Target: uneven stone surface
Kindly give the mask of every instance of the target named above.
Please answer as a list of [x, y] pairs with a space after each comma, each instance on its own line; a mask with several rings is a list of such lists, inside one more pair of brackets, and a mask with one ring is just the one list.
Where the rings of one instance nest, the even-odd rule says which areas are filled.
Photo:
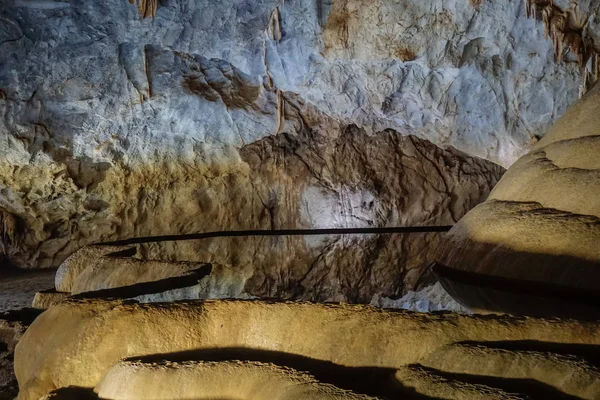
[[308, 374], [272, 364], [256, 362], [197, 362], [191, 361], [180, 363], [171, 362], [157, 363], [146, 363], [137, 361], [123, 361], [118, 363], [109, 370], [95, 390], [99, 397], [117, 400], [140, 400], [150, 398], [180, 400], [195, 398], [244, 399], [303, 400], [307, 399], [324, 400], [363, 400], [374, 399], [373, 397], [358, 395], [346, 390], [342, 390], [332, 385], [320, 383]]
[[48, 289], [53, 287], [55, 270], [33, 271], [26, 271], [2, 270], [0, 273], [0, 313], [12, 310], [17, 310], [31, 306], [31, 303], [35, 296], [36, 292]]
[[[36, 293], [32, 307], [46, 309], [74, 295], [87, 298], [110, 297], [130, 298], [143, 302], [163, 302], [179, 300], [233, 298], [244, 299], [255, 298], [261, 295], [260, 288], [251, 286], [245, 276], [240, 276], [244, 266], [238, 265], [236, 270], [228, 265], [192, 263], [147, 261], [138, 259], [136, 246], [89, 246], [73, 254], [61, 266], [56, 275], [56, 289]], [[372, 275], [369, 281], [363, 281], [360, 289], [358, 278], [353, 281], [360, 290], [353, 293], [365, 293], [360, 297], [352, 296], [352, 293], [326, 279], [312, 282], [312, 290], [301, 290], [292, 282], [282, 282], [278, 288], [277, 296], [292, 299], [306, 299], [314, 301], [337, 301], [366, 303], [368, 293], [373, 293], [369, 303], [375, 307], [402, 309], [424, 312], [447, 310], [463, 313], [469, 312], [450, 297], [439, 282], [432, 284], [434, 277], [419, 270], [409, 271], [404, 281], [404, 286], [422, 288], [418, 290], [410, 290], [401, 298], [392, 298], [382, 295], [383, 281]], [[348, 256], [336, 251], [329, 256], [334, 262], [336, 257], [341, 257], [341, 262], [348, 260]], [[342, 249], [352, 255], [363, 248], [355, 246]], [[308, 285], [308, 281], [304, 281], [302, 285]], [[131, 276], [127, 273], [131, 269]]]
[[[90, 389], [96, 387], [110, 368], [123, 358], [137, 357], [148, 363], [162, 362], [246, 360], [271, 363], [313, 373], [323, 383], [333, 379], [337, 387], [369, 395], [394, 398], [419, 386], [402, 371], [415, 370], [410, 365], [436, 359], [431, 355], [450, 344], [470, 341], [483, 344], [506, 343], [532, 350], [536, 345], [554, 347], [553, 353], [584, 352], [588, 357], [597, 355], [600, 342], [598, 322], [588, 322], [503, 316], [466, 316], [452, 313], [434, 314], [383, 311], [367, 306], [231, 300], [214, 300], [187, 302], [143, 304], [129, 302], [79, 300], [62, 303], [51, 308], [38, 317], [17, 345], [15, 369], [20, 389], [19, 400], [37, 399], [58, 388], [71, 386]], [[488, 388], [498, 394], [495, 398], [523, 398], [505, 396], [506, 390], [484, 373], [494, 369], [493, 362], [505, 362], [485, 356], [473, 358], [473, 370], [479, 362], [483, 366], [482, 374], [472, 372], [472, 379], [484, 381], [470, 383], [466, 376], [446, 376], [444, 380], [457, 382], [466, 398], [481, 398]], [[568, 358], [560, 368], [554, 363], [539, 363], [535, 372], [517, 371], [518, 379], [511, 380], [515, 370], [507, 369], [506, 383], [513, 384], [513, 392], [531, 393], [531, 388], [522, 382], [521, 375], [533, 380], [547, 368], [549, 374], [562, 370], [566, 378], [587, 367]], [[553, 391], [564, 391], [563, 384], [572, 389], [569, 379], [547, 382]], [[437, 382], [432, 389], [440, 393], [456, 393], [455, 384], [440, 386]], [[436, 374], [450, 374], [442, 356]], [[531, 365], [539, 358], [538, 352], [523, 363]], [[598, 397], [592, 384], [585, 396]], [[509, 356], [504, 367], [509, 369], [513, 360]], [[595, 374], [595, 369], [587, 368], [588, 374]], [[416, 389], [422, 394], [431, 389]], [[547, 360], [561, 360], [550, 355]], [[459, 398], [455, 394], [443, 398]], [[391, 379], [399, 371], [397, 378]]]
[[461, 313], [470, 313], [467, 309], [463, 307], [457, 302], [445, 291], [440, 282], [429, 285], [425, 285], [422, 289], [415, 291], [410, 291], [400, 298], [396, 299], [389, 298], [376, 295], [371, 300], [370, 305], [388, 309], [403, 309], [421, 312], [442, 311], [451, 311]]
[[25, 329], [17, 322], [7, 321], [0, 318], [0, 399], [12, 399], [18, 392], [18, 388], [16, 378], [13, 371], [13, 367], [14, 347], [22, 335]]
[[71, 293], [58, 292], [53, 289], [47, 289], [47, 290], [36, 293], [32, 301], [31, 306], [32, 308], [44, 310], [69, 298]]
[[[357, 127], [347, 127], [338, 137], [330, 138], [309, 132], [302, 135], [279, 134], [244, 147], [241, 152], [245, 167], [209, 179], [192, 169], [176, 170], [173, 175], [161, 176], [163, 170], [141, 172], [132, 180], [145, 183], [130, 189], [129, 195], [139, 200], [135, 207], [124, 197], [119, 200], [121, 205], [135, 214], [125, 226], [135, 227], [135, 235], [205, 231], [252, 228], [269, 229], [304, 227], [313, 228], [375, 226], [451, 225], [487, 195], [503, 171], [501, 167], [450, 148], [445, 150], [412, 136], [403, 137], [390, 130], [370, 136]], [[220, 238], [179, 242], [166, 242], [140, 245], [135, 252], [139, 260], [150, 260], [160, 266], [160, 261], [181, 261], [213, 264], [221, 277], [211, 291], [227, 293], [234, 298], [244, 291], [251, 296], [343, 301], [368, 303], [375, 294], [396, 298], [416, 287], [422, 270], [431, 261], [442, 236], [438, 233], [354, 236], [330, 236], [266, 238], [262, 237]], [[135, 283], [134, 274], [127, 276], [128, 263], [135, 263], [141, 270], [155, 270], [151, 263], [103, 258], [104, 254], [127, 250], [123, 248], [86, 247], [69, 257], [57, 272], [56, 290], [75, 293], [106, 288], [106, 273], [115, 278], [112, 287]], [[124, 193], [120, 178], [107, 193], [113, 201]]]
[[478, 375], [500, 379], [528, 379], [537, 383], [529, 385], [531, 389], [541, 395], [545, 389], [547, 398], [554, 398], [561, 394], [550, 388], [557, 386], [556, 382], [560, 382], [560, 392], [578, 399], [594, 399], [600, 391], [600, 369], [589, 360], [599, 361], [593, 358], [599, 355], [590, 348], [581, 347], [578, 355], [565, 355], [555, 352], [560, 350], [560, 346], [537, 344], [530, 344], [529, 350], [526, 344], [516, 345], [508, 343], [484, 344], [486, 343], [466, 343], [452, 344], [441, 348], [429, 356], [422, 364], [450, 374]]
[[[528, 17], [522, 1], [370, 1], [353, 0], [280, 2], [275, 0], [175, 2], [139, 2], [139, 9], [123, 0], [96, 2], [29, 2], [6, 0], [0, 6], [0, 206], [14, 230], [2, 231], [3, 262], [25, 267], [57, 267], [68, 255], [90, 243], [129, 237], [194, 231], [279, 226], [289, 222], [303, 227], [352, 225], [435, 222], [433, 208], [413, 211], [377, 197], [382, 195], [360, 169], [377, 155], [362, 148], [372, 142], [374, 149], [383, 149], [391, 139], [412, 135], [508, 166], [529, 148], [578, 95], [582, 74], [577, 63], [555, 63], [552, 43], [544, 38], [543, 25]], [[344, 142], [351, 125], [358, 125], [363, 139], [343, 143], [347, 148], [324, 165], [307, 152], [325, 141]], [[319, 182], [295, 190], [297, 176], [284, 172], [291, 163], [304, 163]], [[368, 169], [369, 174], [399, 175], [389, 154]], [[352, 179], [327, 175], [328, 171], [353, 166]], [[295, 218], [296, 210], [306, 209], [305, 198], [313, 217]], [[358, 206], [372, 201], [383, 216], [374, 218], [374, 211]], [[441, 187], [436, 183], [421, 190], [428, 195]], [[389, 209], [408, 218], [389, 217]], [[297, 141], [314, 146], [298, 150]], [[287, 203], [293, 210], [275, 210]], [[356, 158], [350, 158], [352, 146], [357, 148]], [[316, 210], [336, 210], [324, 216]], [[492, 186], [496, 176], [482, 186]]]
[[437, 371], [426, 368], [419, 365], [412, 365], [399, 368], [395, 375], [397, 380], [401, 381], [404, 385], [429, 398], [455, 400], [467, 399], [478, 400], [521, 400], [529, 397], [507, 392], [501, 389], [492, 387], [482, 384], [475, 384], [445, 376]]
[[[597, 128], [600, 123], [600, 86], [596, 85], [586, 96], [570, 108], [528, 155], [524, 156], [511, 167], [496, 186], [487, 200], [468, 213], [450, 232], [439, 259], [442, 264], [465, 272], [530, 283], [536, 287], [530, 291], [543, 292], [548, 299], [521, 303], [510, 298], [512, 294], [497, 298], [482, 296], [485, 289], [468, 291], [466, 286], [453, 285], [451, 276], [445, 286], [456, 299], [471, 307], [512, 312], [533, 312], [569, 316], [578, 314], [584, 308], [596, 307], [600, 278], [600, 192], [600, 136]], [[573, 303], [558, 309], [548, 302], [562, 298]]]

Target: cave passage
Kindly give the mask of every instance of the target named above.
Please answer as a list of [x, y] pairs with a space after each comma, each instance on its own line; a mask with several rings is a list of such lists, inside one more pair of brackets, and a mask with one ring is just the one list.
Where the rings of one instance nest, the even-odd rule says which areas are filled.
[[204, 239], [218, 237], [270, 236], [336, 235], [347, 234], [381, 234], [404, 233], [419, 233], [446, 232], [450, 230], [453, 226], [412, 226], [410, 227], [380, 227], [358, 228], [333, 228], [311, 229], [287, 229], [265, 230], [241, 230], [219, 231], [197, 233], [176, 235], [165, 235], [133, 238], [110, 242], [106, 242], [95, 244], [95, 246], [117, 246], [168, 241], [179, 241]]

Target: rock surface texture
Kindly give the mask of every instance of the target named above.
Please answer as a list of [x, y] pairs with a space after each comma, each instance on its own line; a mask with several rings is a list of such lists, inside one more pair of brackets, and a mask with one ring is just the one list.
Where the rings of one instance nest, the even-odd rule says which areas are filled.
[[[534, 311], [574, 316], [587, 307], [595, 307], [595, 315], [600, 315], [597, 304], [600, 276], [600, 160], [600, 135], [598, 129], [600, 122], [600, 86], [596, 86], [567, 111], [530, 153], [518, 160], [507, 172], [493, 190], [488, 199], [470, 212], [451, 230], [439, 260], [444, 265], [476, 276], [495, 277], [504, 280], [497, 289], [509, 290], [511, 285], [519, 292], [525, 284], [530, 286], [530, 292], [550, 299], [527, 302], [525, 306], [511, 294], [497, 297], [492, 293], [485, 294], [486, 288], [471, 291], [458, 280], [454, 286], [451, 282], [454, 278], [450, 276], [446, 286], [456, 298], [470, 307], [515, 312]], [[551, 298], [563, 297], [573, 303], [558, 310]], [[521, 282], [519, 290], [513, 282]]]
[[[244, 147], [241, 151], [246, 166], [209, 180], [189, 169], [183, 176], [158, 176], [163, 170], [155, 171], [157, 180], [139, 179], [148, 183], [137, 193], [143, 197], [135, 207], [143, 210], [130, 224], [137, 231], [180, 233], [217, 230], [221, 227], [273, 229], [295, 227], [324, 228], [328, 227], [450, 225], [485, 198], [503, 171], [501, 167], [450, 148], [445, 150], [413, 136], [403, 137], [390, 130], [367, 136], [360, 128], [348, 127], [335, 139], [314, 134], [298, 135], [278, 134]], [[175, 260], [186, 261], [185, 268], [194, 269], [193, 263], [214, 263], [213, 276], [219, 276], [218, 283], [211, 286], [212, 297], [238, 297], [243, 291], [253, 296], [358, 302], [368, 303], [375, 294], [395, 298], [416, 287], [423, 268], [431, 262], [442, 237], [440, 233], [360, 236], [260, 237], [222, 238], [192, 241], [145, 244], [133, 249], [136, 259], [102, 257], [108, 253], [127, 250], [123, 248], [87, 247], [74, 254], [63, 263], [57, 275], [56, 290], [77, 293], [108, 288], [106, 276], [111, 275], [112, 287], [135, 284], [134, 275], [140, 275], [140, 281], [158, 279], [158, 275], [150, 271], [163, 269], [172, 276], [183, 267], [167, 267], [163, 261]], [[121, 193], [121, 189], [113, 188], [109, 193]]]
[[151, 398], [178, 399], [204, 398], [215, 399], [228, 399], [319, 400], [375, 400], [373, 397], [355, 394], [347, 390], [343, 390], [329, 384], [321, 383], [308, 374], [272, 364], [256, 362], [226, 361], [222, 362], [202, 362], [194, 361], [182, 362], [146, 363], [138, 361], [123, 361], [112, 367], [95, 390], [101, 399], [138, 400]]
[[[215, 300], [154, 304], [136, 304], [131, 301], [66, 301], [53, 307], [37, 318], [17, 345], [15, 367], [20, 389], [19, 400], [36, 400], [59, 388], [52, 398], [65, 398], [74, 387], [84, 391], [94, 398], [93, 388], [103, 398], [144, 400], [153, 386], [160, 391], [173, 387], [166, 399], [231, 398], [230, 385], [221, 382], [239, 382], [240, 390], [235, 397], [252, 399], [265, 398], [252, 396], [251, 387], [269, 391], [276, 399], [282, 392], [296, 397], [305, 390], [314, 398], [337, 399], [341, 389], [383, 399], [395, 399], [422, 395], [446, 399], [510, 399], [575, 397], [595, 400], [599, 395], [597, 359], [600, 342], [600, 323], [549, 319], [522, 318], [505, 316], [467, 316], [455, 314], [425, 314], [385, 311], [366, 306], [232, 300]], [[313, 378], [293, 371], [308, 371]], [[270, 384], [257, 386], [257, 381]]]
[[[451, 216], [443, 216], [442, 205], [456, 200], [443, 185], [478, 186], [461, 192], [457, 200], [481, 198], [498, 178], [499, 170], [477, 160], [468, 179], [447, 171], [444, 152], [425, 143], [423, 139], [507, 166], [525, 152], [578, 95], [582, 75], [577, 63], [555, 63], [552, 43], [544, 37], [543, 26], [527, 16], [525, 5], [517, 1], [367, 1], [197, 1], [138, 1], [138, 8], [123, 0], [40, 2], [6, 0], [0, 6], [0, 194], [3, 262], [31, 268], [57, 266], [70, 254], [90, 243], [137, 236], [221, 229], [451, 223], [474, 204], [457, 205]], [[405, 190], [388, 186], [392, 180], [416, 166], [427, 175]], [[411, 152], [405, 158], [385, 148], [398, 146], [420, 148], [442, 170], [431, 175], [429, 161]], [[423, 193], [416, 203], [399, 204], [408, 190]]]

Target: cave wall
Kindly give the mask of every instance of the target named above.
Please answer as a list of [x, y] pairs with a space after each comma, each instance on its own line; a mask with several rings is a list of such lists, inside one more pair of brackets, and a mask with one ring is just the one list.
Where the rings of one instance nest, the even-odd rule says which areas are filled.
[[[160, 1], [154, 18], [141, 18], [136, 8], [124, 0], [43, 2], [7, 1], [0, 5], [0, 205], [3, 212], [3, 262], [26, 267], [57, 267], [69, 254], [90, 243], [129, 237], [214, 229], [328, 227], [455, 222], [470, 207], [483, 200], [502, 172], [490, 162], [507, 166], [527, 150], [578, 95], [581, 71], [576, 64], [554, 62], [552, 43], [543, 37], [543, 27], [528, 17], [521, 2], [410, 1], [399, 4], [389, 1]], [[375, 161], [377, 147], [411, 136], [440, 147], [449, 146], [491, 162], [469, 161], [481, 169], [470, 177], [458, 176], [451, 167], [437, 172], [434, 181], [411, 198], [373, 189], [372, 175], [403, 172], [409, 166], [393, 163], [400, 155], [384, 151], [385, 156]], [[289, 174], [289, 163], [304, 164], [307, 156], [290, 157], [299, 141], [306, 149], [326, 141], [329, 147], [358, 146], [355, 153], [329, 157], [326, 164], [311, 157], [305, 168]], [[467, 202], [452, 210], [456, 193], [431, 194], [449, 183], [473, 188], [460, 192]], [[312, 208], [309, 214], [299, 212], [307, 202]], [[343, 139], [357, 130], [361, 139]], [[295, 182], [308, 171], [311, 178]], [[273, 215], [277, 207], [290, 208]]]

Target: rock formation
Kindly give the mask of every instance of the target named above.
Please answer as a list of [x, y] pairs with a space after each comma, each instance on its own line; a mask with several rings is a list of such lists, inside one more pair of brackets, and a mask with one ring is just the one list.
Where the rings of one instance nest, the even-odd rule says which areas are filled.
[[[596, 85], [587, 95], [569, 109], [528, 155], [524, 156], [510, 168], [493, 190], [487, 201], [473, 209], [452, 229], [438, 261], [449, 268], [441, 270], [446, 287], [455, 298], [472, 308], [506, 311], [516, 313], [536, 313], [571, 316], [590, 313], [595, 316], [599, 315], [597, 304], [600, 275], [600, 164], [600, 136], [597, 131], [600, 121], [600, 86]], [[525, 302], [521, 297], [527, 294], [540, 297]]]
[[[396, 398], [411, 391], [440, 398], [470, 399], [481, 398], [552, 398], [560, 392], [589, 400], [599, 397], [598, 371], [588, 360], [600, 344], [599, 323], [498, 316], [463, 316], [456, 314], [423, 314], [385, 311], [366, 306], [232, 300], [213, 300], [145, 305], [129, 302], [88, 300], [64, 302], [49, 309], [36, 319], [17, 346], [15, 369], [20, 389], [19, 400], [36, 400], [56, 389], [74, 387], [104, 393], [115, 399], [144, 399], [152, 388], [178, 386], [174, 393], [198, 396], [209, 395], [228, 397], [230, 388], [222, 383], [234, 368], [248, 371], [232, 380], [240, 380], [240, 396], [245, 399], [243, 388], [267, 377], [274, 392], [294, 381], [297, 385], [308, 380], [276, 368], [253, 364], [268, 363], [310, 373], [321, 383], [380, 398]], [[452, 356], [462, 352], [461, 361], [449, 362]], [[234, 360], [254, 362], [250, 364], [227, 364]], [[124, 380], [133, 384], [126, 390], [122, 387]], [[196, 374], [201, 381], [183, 378]], [[552, 379], [560, 373], [563, 379]], [[316, 382], [311, 390], [319, 390]]]
[[[122, 204], [134, 213], [130, 218], [134, 232], [188, 232], [217, 230], [221, 227], [273, 229], [295, 227], [314, 227], [451, 225], [485, 197], [502, 172], [502, 168], [452, 149], [443, 150], [428, 142], [412, 137], [402, 137], [390, 130], [369, 137], [359, 128], [349, 127], [333, 140], [314, 134], [307, 136], [279, 134], [243, 148], [241, 153], [250, 171], [240, 168], [223, 176], [211, 178], [186, 170], [187, 175], [153, 179], [140, 173], [135, 181], [147, 182], [142, 189], [129, 189], [129, 195], [139, 200], [134, 206], [123, 197]], [[65, 261], [57, 273], [56, 290], [65, 292], [79, 293], [174, 277], [198, 268], [201, 263], [212, 263], [211, 284], [194, 297], [238, 297], [243, 294], [251, 296], [368, 303], [375, 294], [390, 297], [398, 297], [416, 288], [423, 269], [429, 264], [442, 237], [440, 233], [360, 236], [332, 235], [327, 236], [267, 238], [259, 237], [221, 238], [180, 242], [166, 242], [118, 248], [91, 247], [80, 250]], [[103, 257], [108, 253], [132, 250], [131, 257]], [[114, 188], [106, 193], [115, 201], [122, 188]], [[175, 265], [173, 260], [188, 262]]]
[[542, 21], [544, 25], [544, 35], [552, 39], [556, 61], [561, 62], [565, 59], [569, 59], [569, 55], [574, 56], [583, 72], [584, 79], [581, 92], [583, 93], [597, 81], [600, 76], [600, 47], [596, 44], [597, 37], [589, 27], [590, 23], [595, 24], [593, 19], [597, 18], [597, 9], [593, 10], [594, 2], [586, 0], [581, 1], [584, 11], [581, 10], [580, 1], [570, 1], [567, 7], [558, 3], [565, 3], [559, 0], [526, 0], [527, 16], [535, 18]]
[[[564, 0], [489, 1], [233, 0], [4, 1], [0, 2], [0, 267], [57, 268], [54, 288], [36, 293], [31, 310], [0, 315], [0, 397], [14, 398], [18, 378], [18, 400], [273, 399], [374, 399], [421, 398], [458, 399], [600, 398], [600, 325], [599, 321], [471, 314], [451, 299], [441, 285], [469, 309], [588, 317], [597, 306], [600, 169], [599, 158], [600, 88], [594, 88], [544, 136], [543, 132], [599, 77], [600, 15], [592, 0], [570, 5]], [[216, 231], [455, 225], [442, 250], [443, 233], [245, 237], [180, 240], [183, 234]], [[385, 306], [458, 311], [427, 314], [388, 310]], [[165, 234], [176, 240], [150, 240]]]
[[374, 400], [373, 397], [355, 394], [350, 391], [340, 389], [332, 385], [321, 383], [308, 374], [272, 364], [256, 362], [227, 361], [223, 362], [181, 362], [147, 363], [139, 361], [125, 361], [117, 364], [111, 368], [96, 389], [99, 398], [122, 399], [166, 398], [171, 399], [212, 398], [218, 399], [223, 398], [290, 400], [303, 400], [307, 399], [324, 400]]
[[[2, 238], [3, 263], [32, 268], [57, 267], [68, 255], [91, 243], [147, 235], [243, 228], [345, 226], [423, 222], [438, 212], [428, 209], [402, 219], [408, 210], [380, 199], [365, 174], [393, 175], [388, 166], [402, 167], [392, 159], [372, 158], [397, 136], [425, 139], [440, 147], [449, 146], [506, 166], [522, 154], [577, 96], [582, 74], [576, 65], [554, 63], [551, 43], [543, 37], [542, 26], [529, 19], [521, 2], [454, 2], [448, 5], [410, 0], [401, 4], [352, 0], [279, 2], [271, 0], [250, 3], [233, 1], [169, 2], [137, 1], [139, 12], [124, 0], [93, 2], [27, 2], [8, 0], [0, 5], [0, 178], [0, 210], [22, 226], [23, 239], [15, 242]], [[295, 193], [297, 176], [287, 174], [291, 156], [296, 164], [307, 163], [300, 174], [316, 173], [310, 185]], [[340, 148], [325, 168], [312, 149], [324, 142]], [[351, 218], [347, 207], [357, 207], [355, 200], [387, 211], [376, 219], [368, 209]], [[473, 193], [466, 196], [483, 197], [500, 172], [495, 172]], [[308, 201], [315, 219], [295, 220], [295, 212], [306, 208], [300, 198]], [[336, 168], [346, 176], [328, 176]], [[323, 217], [316, 210], [335, 210]], [[366, 151], [361, 146], [372, 144], [376, 148]], [[366, 159], [374, 170], [362, 168]], [[287, 203], [292, 210], [277, 210]], [[273, 224], [269, 214], [277, 212]]]

